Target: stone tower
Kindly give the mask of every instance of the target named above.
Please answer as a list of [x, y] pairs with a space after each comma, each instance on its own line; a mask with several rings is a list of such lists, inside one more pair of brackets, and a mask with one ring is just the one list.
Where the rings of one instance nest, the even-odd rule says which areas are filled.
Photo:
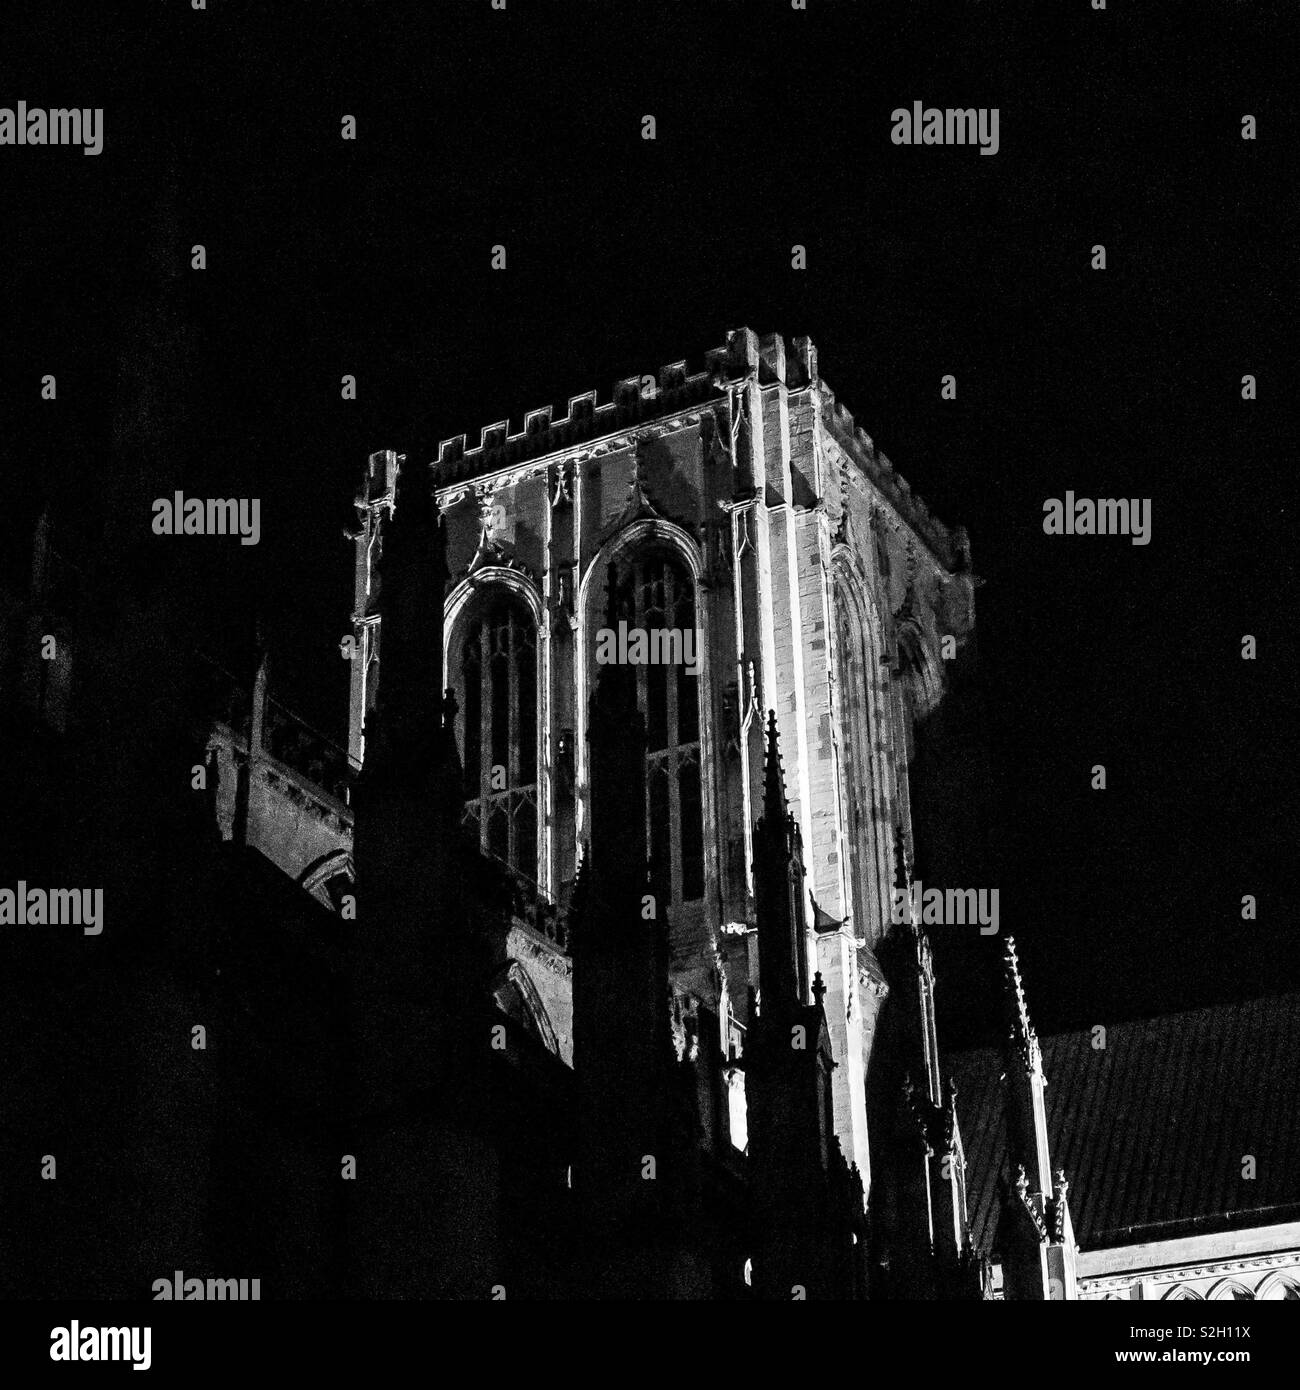
[[[965, 535], [939, 524], [821, 379], [813, 344], [739, 329], [692, 374], [682, 361], [617, 383], [613, 401], [598, 405], [594, 393], [573, 398], [562, 420], [547, 407], [529, 412], [515, 434], [504, 421], [487, 427], [473, 448], [462, 436], [443, 442], [431, 468], [446, 540], [445, 669], [457, 706], [463, 819], [482, 847], [545, 899], [564, 903], [593, 828], [589, 727], [611, 565], [627, 587], [626, 632], [677, 634], [679, 645], [699, 638], [699, 664], [688, 666], [689, 645], [650, 647], [665, 660], [634, 662], [626, 680], [644, 727], [644, 838], [650, 889], [665, 907], [672, 986], [718, 1012], [728, 1063], [742, 1058], [752, 996], [760, 984], [754, 870], [764, 787], [764, 711], [775, 711], [789, 805], [802, 847], [807, 885], [798, 909], [807, 980], [820, 973], [831, 1053], [833, 1125], [846, 1159], [870, 1181], [865, 1081], [877, 1011], [888, 986], [874, 953], [885, 932], [895, 871], [895, 827], [914, 854], [912, 806], [924, 793], [909, 772], [954, 670], [972, 650], [974, 586]], [[387, 489], [377, 476], [361, 509], [379, 524]], [[745, 1146], [744, 1118], [732, 1101], [732, 1143]], [[366, 619], [359, 577], [357, 621]]]

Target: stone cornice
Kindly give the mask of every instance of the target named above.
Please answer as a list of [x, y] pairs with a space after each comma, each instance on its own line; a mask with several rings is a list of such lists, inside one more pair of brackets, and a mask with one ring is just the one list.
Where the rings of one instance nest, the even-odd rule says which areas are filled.
[[[877, 510], [885, 524], [906, 543], [911, 543], [923, 556], [932, 575], [941, 582], [951, 580], [956, 562], [954, 535], [933, 518], [923, 502], [912, 494], [904, 479], [895, 474], [885, 458], [891, 476], [902, 486], [890, 488], [882, 484], [881, 478], [867, 469], [859, 452], [849, 447], [849, 441], [831, 430], [832, 441], [855, 467], [847, 471], [846, 486], [860, 488], [868, 505]], [[869, 438], [859, 429], [857, 433]]]
[[1158, 1285], [1175, 1285], [1199, 1279], [1268, 1273], [1280, 1269], [1300, 1269], [1300, 1250], [1284, 1254], [1266, 1255], [1174, 1267], [1153, 1271], [1138, 1269], [1120, 1275], [1091, 1277], [1080, 1274], [1078, 1280], [1079, 1289], [1091, 1292], [1119, 1292], [1127, 1289], [1137, 1282], [1146, 1282]]
[[1250, 1260], [1271, 1257], [1300, 1261], [1300, 1221], [1249, 1225], [1130, 1245], [1114, 1245], [1079, 1251], [1079, 1275], [1080, 1279], [1130, 1278], [1139, 1271], [1201, 1267], [1235, 1259]]
[[529, 959], [534, 960], [550, 972], [562, 977], [571, 977], [573, 968], [572, 959], [564, 954], [557, 945], [518, 917], [511, 920], [510, 931], [523, 939], [514, 943], [512, 949], [526, 951]]

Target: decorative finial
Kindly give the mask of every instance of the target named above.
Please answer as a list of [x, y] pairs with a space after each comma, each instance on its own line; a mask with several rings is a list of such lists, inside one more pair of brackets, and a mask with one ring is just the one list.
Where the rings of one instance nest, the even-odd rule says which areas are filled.
[[1012, 1015], [1011, 1022], [1011, 1038], [1021, 1049], [1031, 1049], [1036, 1046], [1036, 1037], [1030, 1020], [1020, 972], [1014, 937], [1009, 935], [1005, 938], [1004, 953], [1004, 963], [1006, 970], [1006, 983]]
[[821, 972], [819, 971], [815, 973], [812, 987], [812, 992], [816, 1006], [822, 1006], [826, 992], [827, 992]]
[[767, 749], [766, 754], [764, 804], [764, 815], [771, 818], [770, 823], [776, 825], [784, 818], [786, 803], [776, 716], [774, 710], [770, 710], [766, 736]]
[[480, 547], [489, 544], [494, 528], [496, 501], [495, 490], [490, 483], [482, 483], [475, 488], [479, 507]]
[[1057, 1169], [1054, 1176], [1054, 1197], [1052, 1211], [1053, 1222], [1052, 1239], [1059, 1243], [1065, 1240], [1066, 1229], [1067, 1197], [1069, 1184], [1062, 1169]]

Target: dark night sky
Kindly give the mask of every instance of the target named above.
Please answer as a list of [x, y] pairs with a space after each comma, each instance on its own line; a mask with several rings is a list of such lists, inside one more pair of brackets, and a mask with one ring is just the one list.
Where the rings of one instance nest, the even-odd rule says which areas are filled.
[[[989, 719], [1004, 928], [1016, 931], [1039, 1027], [1082, 1024], [1300, 984], [1295, 932], [1291, 451], [1284, 452], [1283, 411], [1295, 364], [1281, 352], [1284, 316], [1294, 307], [1294, 112], [1270, 60], [1287, 43], [1287, 5], [1143, 6], [936, 4], [637, 3], [447, 0], [417, 5], [211, 3], [204, 14], [170, 3], [57, 7], [0, 23], [0, 105], [104, 106], [105, 152], [0, 148], [0, 449], [12, 515], [25, 527], [46, 495], [70, 527], [110, 522], [150, 543], [148, 507], [123, 510], [121, 480], [143, 461], [118, 432], [132, 378], [173, 424], [144, 464], [152, 495], [261, 496], [262, 544], [186, 555], [197, 635], [221, 651], [258, 610], [271, 635], [279, 696], [340, 737], [346, 720], [346, 670], [335, 647], [350, 608], [350, 550], [339, 537], [366, 453], [389, 446], [424, 464], [442, 438], [526, 412], [686, 357], [694, 370], [734, 326], [812, 336], [827, 381], [941, 518], [971, 530]], [[913, 102], [1000, 108], [1001, 152], [892, 146], [889, 111]], [[1153, 542], [1043, 536], [1042, 502], [1065, 493], [1152, 498]], [[941, 1005], [958, 1012], [963, 982], [945, 979]], [[1259, 894], [1260, 921], [1239, 920], [1243, 892]], [[58, 402], [38, 399], [42, 373], [58, 374]], [[1240, 661], [1242, 633], [1259, 637], [1260, 660]], [[358, 117], [356, 144], [338, 138], [342, 113]], [[207, 246], [209, 270], [188, 269], [193, 242]], [[1259, 377], [1259, 401], [1240, 400], [1244, 372]], [[342, 373], [358, 376], [359, 400], [340, 400]], [[1108, 768], [1107, 792], [1088, 789], [1094, 762]], [[939, 379], [956, 374], [958, 401], [940, 401]], [[496, 242], [508, 246], [508, 271], [488, 269]], [[1107, 246], [1106, 272], [1088, 268], [1093, 242]], [[1255, 143], [1239, 139], [1245, 112], [1260, 121]], [[790, 270], [794, 242], [807, 246], [808, 270]], [[656, 115], [657, 141], [639, 138], [643, 114]]]

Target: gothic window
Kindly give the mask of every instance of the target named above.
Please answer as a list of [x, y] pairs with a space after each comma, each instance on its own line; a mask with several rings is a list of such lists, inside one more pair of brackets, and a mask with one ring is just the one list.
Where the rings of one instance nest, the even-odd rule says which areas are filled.
[[1233, 1280], [1225, 1280], [1213, 1288], [1208, 1295], [1209, 1299], [1215, 1301], [1254, 1301], [1254, 1296], [1247, 1288]]
[[453, 670], [458, 678], [464, 776], [464, 822], [477, 830], [480, 848], [529, 879], [537, 879], [538, 780], [537, 727], [537, 644], [535, 623], [523, 600], [509, 590], [493, 589], [465, 620]]
[[899, 673], [912, 724], [917, 725], [934, 713], [941, 701], [943, 693], [942, 682], [922, 636], [913, 621], [900, 625], [897, 637]]
[[865, 858], [869, 827], [870, 806], [868, 800], [866, 701], [862, 667], [863, 657], [861, 636], [855, 629], [855, 614], [847, 603], [840, 603], [837, 614], [839, 665], [839, 691], [843, 716], [841, 731], [841, 749], [845, 797], [845, 824], [851, 885], [856, 913], [864, 915], [868, 899]]
[[[704, 892], [704, 863], [700, 723], [700, 676], [692, 673], [684, 663], [635, 665], [638, 704], [647, 726], [647, 852], [651, 868], [651, 889], [660, 900], [676, 904], [702, 899]], [[697, 627], [693, 581], [683, 566], [668, 553], [652, 550], [639, 553], [629, 566], [630, 604], [629, 627], [644, 630], [671, 629], [694, 633]]]
[[888, 917], [888, 846], [881, 841], [881, 827], [888, 820], [882, 750], [884, 734], [876, 685], [879, 680], [879, 652], [868, 626], [867, 612], [846, 575], [839, 574], [835, 584], [838, 726], [846, 868], [856, 932], [873, 941]]

